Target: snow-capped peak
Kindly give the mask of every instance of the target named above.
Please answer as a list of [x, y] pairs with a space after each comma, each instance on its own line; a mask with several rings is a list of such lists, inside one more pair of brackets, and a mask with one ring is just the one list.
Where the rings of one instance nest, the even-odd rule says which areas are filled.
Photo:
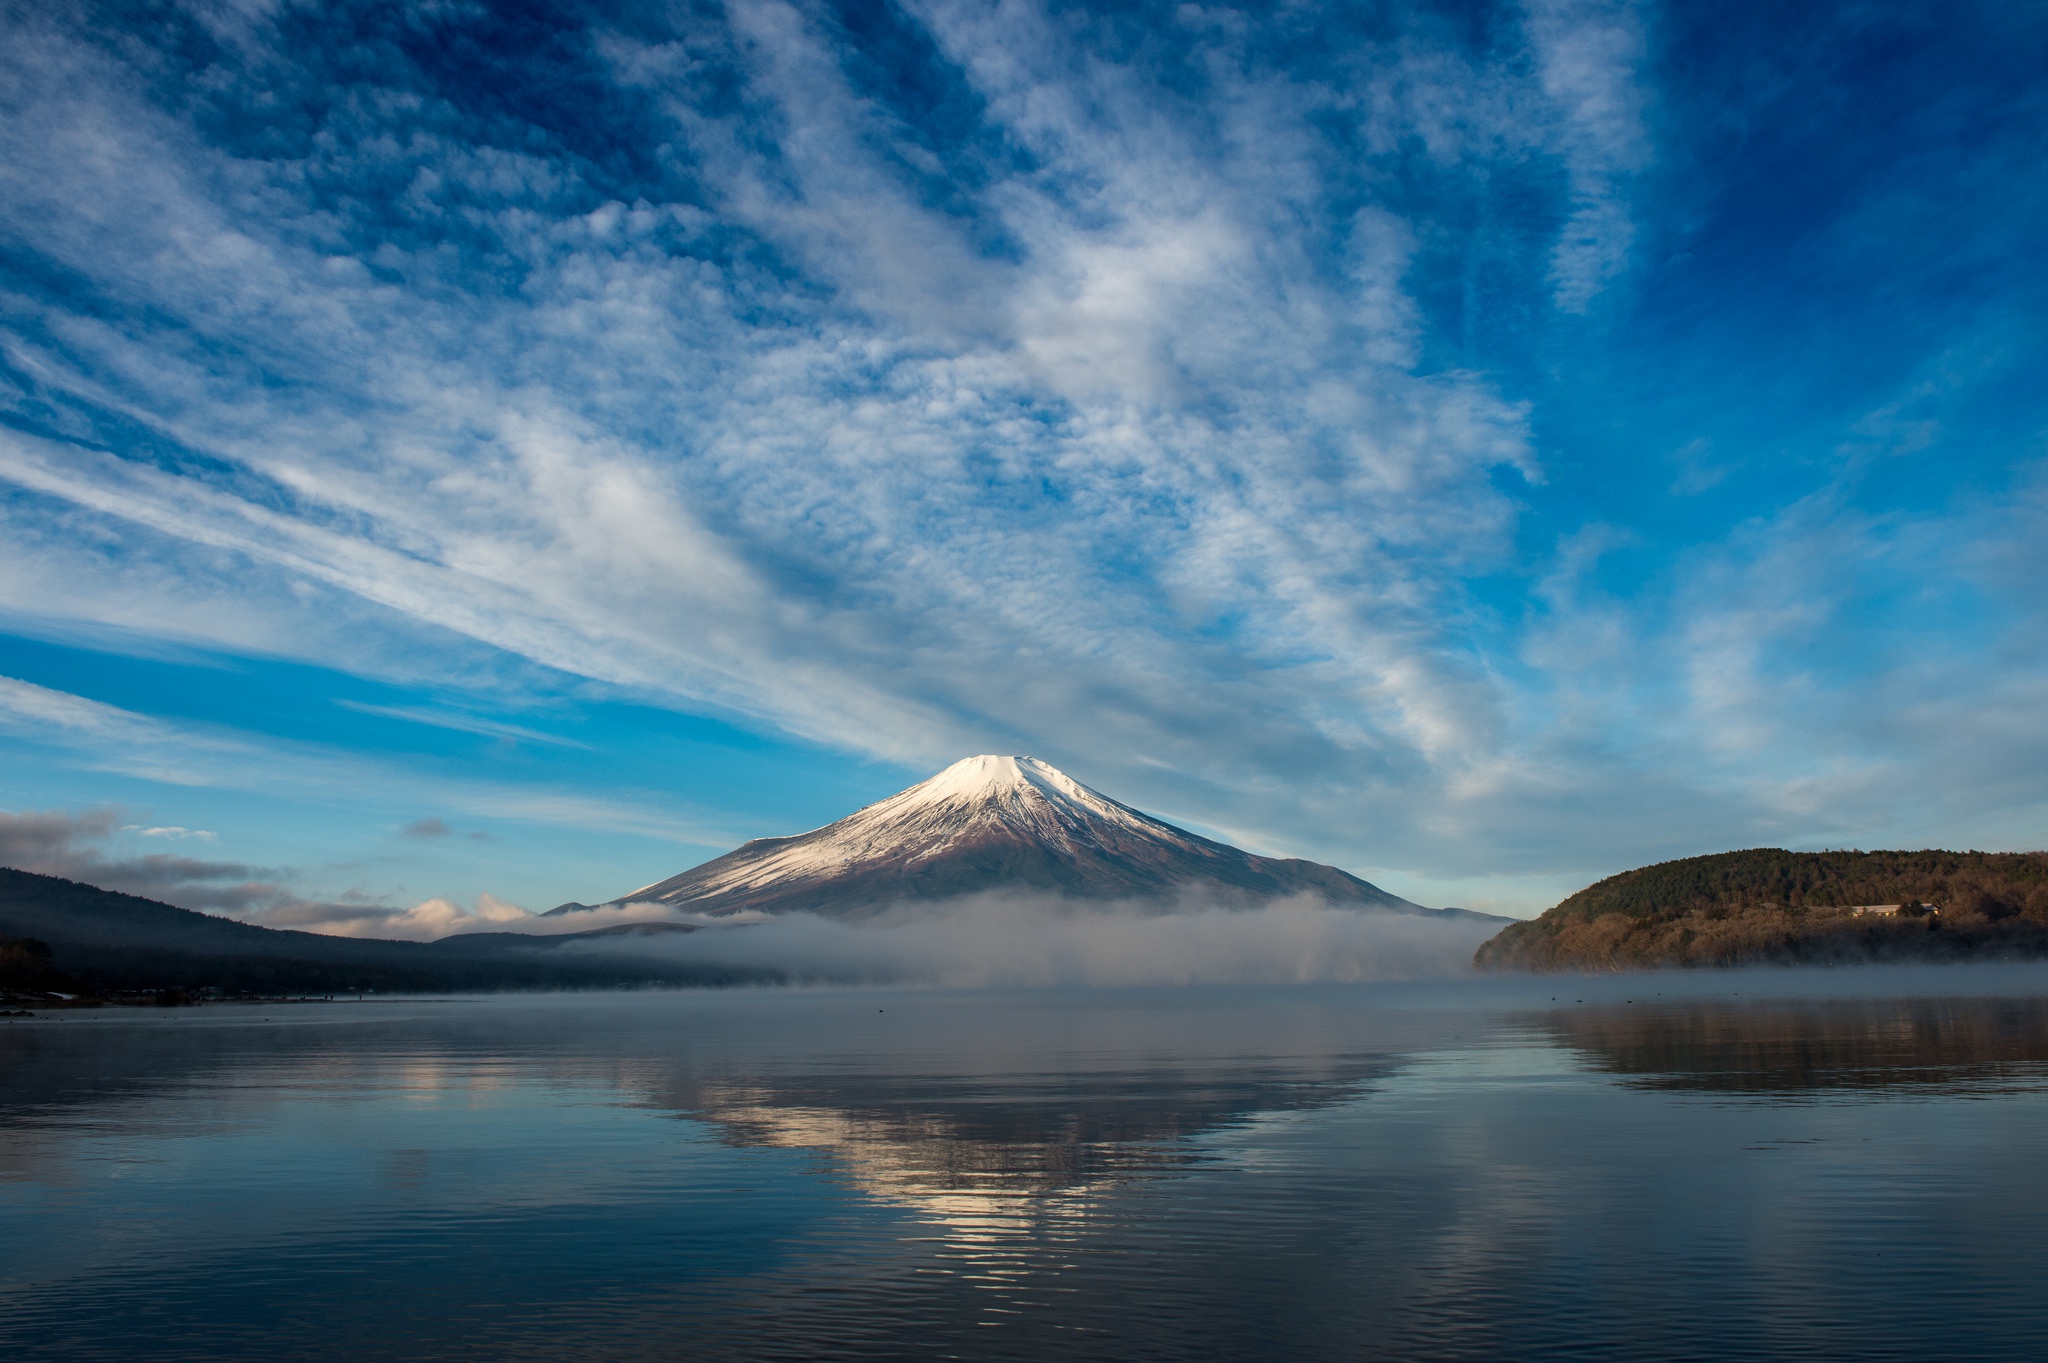
[[927, 855], [997, 825], [1035, 838], [1066, 842], [1107, 826], [1153, 838], [1178, 832], [1093, 791], [1047, 763], [1031, 757], [987, 754], [961, 760], [924, 782], [859, 811], [820, 833], [838, 832], [833, 841], [848, 850], [886, 845]]
[[1343, 902], [1425, 912], [1334, 867], [1260, 857], [1172, 826], [1100, 794], [1038, 758], [985, 753], [957, 762], [923, 782], [806, 834], [753, 841], [721, 857], [630, 895], [722, 918], [743, 912], [807, 910], [844, 915], [877, 914], [892, 904], [1009, 889], [1096, 900], [1165, 899], [1191, 892], [1210, 902], [1312, 893]]
[[[822, 828], [795, 837], [755, 843], [677, 880], [690, 882], [673, 895], [676, 902], [842, 874], [880, 860], [910, 866], [995, 835], [1049, 848], [1098, 851], [1133, 840], [1178, 849], [1192, 845], [1189, 836], [1095, 792], [1044, 761], [1026, 756], [984, 754], [959, 761], [929, 779]], [[667, 881], [635, 893], [671, 898]]]
[[1072, 807], [1076, 812], [1100, 817], [1121, 808], [1047, 763], [1029, 756], [979, 755], [958, 761], [933, 777], [869, 809], [896, 806], [905, 810], [916, 807], [967, 805], [1035, 796]]

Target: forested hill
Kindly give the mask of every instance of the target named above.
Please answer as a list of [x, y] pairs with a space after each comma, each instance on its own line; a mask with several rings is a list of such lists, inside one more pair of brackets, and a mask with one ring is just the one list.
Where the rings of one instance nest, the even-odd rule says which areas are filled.
[[618, 987], [654, 983], [721, 984], [758, 981], [761, 974], [692, 967], [654, 957], [577, 951], [575, 947], [619, 929], [539, 938], [484, 932], [429, 943], [335, 937], [255, 926], [55, 877], [0, 867], [0, 996], [11, 990], [82, 992], [113, 995], [142, 991], [218, 989], [231, 995], [300, 992], [511, 990]]
[[[1936, 851], [1812, 852], [1754, 849], [1665, 862], [1611, 876], [1567, 898], [1537, 919], [1511, 926], [1482, 946], [1475, 959], [1482, 969], [1591, 970], [1666, 965], [1729, 965], [1774, 962], [1931, 959], [2048, 955], [2048, 852], [2000, 853]], [[1896, 916], [1854, 915], [1854, 906], [1906, 905]]]

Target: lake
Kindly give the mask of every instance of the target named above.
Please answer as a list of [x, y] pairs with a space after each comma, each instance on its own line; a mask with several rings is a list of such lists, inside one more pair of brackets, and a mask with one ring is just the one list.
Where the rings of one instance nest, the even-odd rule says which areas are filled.
[[116, 1009], [0, 1024], [0, 1358], [43, 1359], [1758, 1359], [2048, 1359], [2048, 969], [1986, 966], [1335, 986], [1010, 992], [748, 991]]

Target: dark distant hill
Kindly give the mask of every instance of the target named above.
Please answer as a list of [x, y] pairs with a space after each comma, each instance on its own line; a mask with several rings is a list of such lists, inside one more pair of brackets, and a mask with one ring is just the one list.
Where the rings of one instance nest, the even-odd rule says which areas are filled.
[[561, 948], [581, 938], [620, 935], [620, 929], [548, 938], [496, 933], [454, 937], [431, 943], [345, 938], [271, 929], [200, 913], [51, 876], [0, 868], [0, 938], [24, 939], [47, 947], [10, 946], [8, 954], [12, 975], [64, 978], [85, 991], [99, 993], [218, 988], [228, 993], [396, 992], [616, 987], [654, 983], [736, 983], [729, 974], [614, 953], [585, 958]]
[[[1481, 947], [1474, 962], [1484, 970], [1601, 970], [1649, 967], [2048, 956], [2048, 852], [1996, 853], [1935, 851], [1816, 852], [1752, 849], [1667, 862], [1619, 874], [1579, 891], [1532, 921], [1513, 924]], [[1900, 906], [1896, 913], [1853, 911], [1874, 906]]]

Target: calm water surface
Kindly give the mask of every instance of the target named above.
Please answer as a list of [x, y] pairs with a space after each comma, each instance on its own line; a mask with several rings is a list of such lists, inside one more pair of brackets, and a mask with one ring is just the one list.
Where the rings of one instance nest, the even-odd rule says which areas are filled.
[[143, 1016], [113, 1011], [0, 1025], [0, 1358], [690, 1359], [753, 1358], [2048, 1359], [2048, 972], [1983, 967], [1942, 973], [1862, 972], [1332, 988], [987, 994], [750, 992], [213, 1008]]

